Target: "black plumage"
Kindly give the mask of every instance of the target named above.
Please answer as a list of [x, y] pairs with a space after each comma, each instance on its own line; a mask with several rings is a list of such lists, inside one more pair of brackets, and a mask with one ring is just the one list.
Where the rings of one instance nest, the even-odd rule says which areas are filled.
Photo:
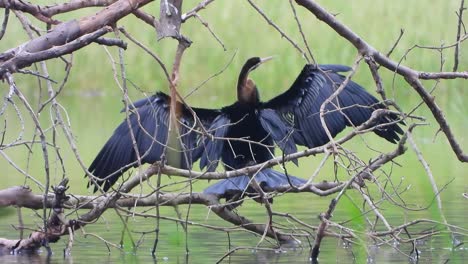
[[[128, 120], [124, 120], [117, 128], [98, 154], [89, 167], [89, 171], [97, 178], [96, 183], [102, 186], [105, 192], [117, 181], [120, 176], [130, 168], [138, 166], [138, 155], [143, 163], [153, 163], [160, 160], [166, 149], [168, 137], [170, 97], [160, 91], [154, 95], [136, 102], [131, 105]], [[178, 120], [180, 123], [179, 130], [181, 146], [185, 151], [180, 153], [180, 164], [177, 166], [184, 169], [192, 168], [192, 161], [199, 159], [200, 151], [196, 151], [197, 147], [198, 134], [190, 131], [194, 126], [195, 120], [193, 115], [188, 108], [179, 103], [181, 115]], [[213, 120], [218, 116], [220, 112], [216, 110], [197, 108], [192, 108], [203, 125], [209, 126]], [[132, 145], [135, 138], [136, 146]]]
[[[257, 88], [253, 81], [248, 78], [248, 74], [266, 60], [257, 57], [247, 60], [240, 73], [237, 86], [238, 100], [231, 105], [218, 109], [208, 109], [192, 108], [211, 136], [202, 135], [197, 128], [198, 124], [187, 106], [179, 105], [182, 110], [178, 119], [181, 124], [180, 139], [185, 151], [180, 153], [182, 162], [179, 167], [188, 169], [194, 161], [200, 159], [200, 168], [214, 171], [221, 160], [226, 170], [231, 170], [266, 161], [274, 157], [274, 149], [277, 145], [286, 155], [297, 151], [296, 145], [303, 145], [310, 148], [322, 145], [330, 141], [320, 121], [320, 108], [323, 103], [345, 79], [339, 72], [350, 71], [350, 67], [339, 65], [306, 65], [288, 90], [266, 102], [261, 102]], [[135, 137], [137, 149], [141, 156], [141, 163], [151, 163], [160, 160], [165, 151], [164, 145], [167, 140], [170, 97], [161, 92], [153, 96], [136, 102], [129, 120]], [[369, 119], [374, 110], [386, 107], [356, 83], [349, 81], [343, 91], [325, 107], [326, 112], [324, 119], [331, 136], [335, 136], [347, 126], [358, 126]], [[99, 179], [105, 179], [103, 189], [107, 191], [128, 168], [138, 165], [136, 152], [132, 144], [128, 123], [124, 121], [116, 130], [88, 169]], [[205, 193], [213, 193], [223, 197], [228, 197], [234, 192], [247, 190], [250, 179], [248, 176], [240, 176], [221, 181], [207, 188]], [[289, 183], [300, 186], [305, 180], [291, 176], [288, 181], [286, 175], [271, 169], [265, 169], [257, 174], [256, 178], [260, 185], [272, 188]], [[388, 115], [376, 121], [378, 125], [387, 124], [374, 130], [376, 134], [393, 143], [397, 141], [402, 131], [398, 125], [396, 116]]]

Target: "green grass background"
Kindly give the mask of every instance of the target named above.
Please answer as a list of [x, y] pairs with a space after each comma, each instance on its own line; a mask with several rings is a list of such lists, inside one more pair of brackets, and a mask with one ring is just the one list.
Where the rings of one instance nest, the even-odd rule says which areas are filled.
[[[184, 55], [180, 71], [179, 92], [184, 95], [227, 64], [231, 57], [236, 54], [232, 62], [222, 74], [214, 78], [187, 99], [192, 106], [216, 108], [232, 103], [236, 97], [235, 86], [239, 69], [247, 58], [254, 56], [275, 56], [274, 60], [260, 67], [252, 75], [259, 88], [262, 99], [268, 100], [288, 88], [306, 62], [298, 52], [254, 11], [247, 1], [234, 0], [230, 1], [216, 1], [200, 14], [226, 46], [226, 52], [199, 21], [191, 19], [182, 25], [181, 32], [194, 42]], [[404, 35], [390, 58], [419, 71], [450, 71], [453, 66], [453, 49], [443, 50], [442, 54], [436, 50], [415, 49], [403, 57], [413, 45], [436, 46], [453, 44], [455, 40], [457, 20], [455, 12], [459, 7], [459, 1], [375, 1], [369, 0], [341, 1], [319, 1], [319, 3], [379, 51], [386, 53], [392, 46], [403, 28]], [[88, 165], [125, 115], [118, 113], [123, 106], [121, 91], [113, 78], [112, 63], [103, 46], [91, 45], [73, 54], [73, 66], [69, 80], [58, 100], [67, 112], [81, 158]], [[439, 187], [451, 182], [441, 194], [445, 213], [449, 222], [466, 227], [463, 216], [468, 208], [461, 195], [468, 190], [467, 166], [459, 162], [449, 146], [443, 133], [436, 134], [438, 127], [426, 106], [422, 106], [414, 113], [427, 118], [428, 125], [414, 130], [414, 137], [431, 168]], [[318, 63], [351, 65], [357, 56], [355, 48], [306, 10], [296, 6], [307, 40]], [[127, 78], [137, 87], [128, 86], [131, 98], [135, 100], [159, 90], [167, 92], [168, 84], [160, 67], [154, 60], [128, 40], [128, 48], [124, 53]], [[468, 144], [466, 134], [468, 127], [467, 80], [442, 80], [434, 92], [437, 103], [443, 110], [459, 143], [466, 152]], [[393, 181], [411, 189], [404, 194], [404, 199], [415, 208], [429, 205], [434, 195], [428, 179], [414, 152], [410, 148], [405, 155], [396, 159], [400, 166], [386, 167], [387, 172], [392, 170]], [[131, 15], [118, 23], [158, 55], [170, 70], [175, 53], [176, 41], [168, 39], [156, 42], [154, 30]], [[274, 202], [277, 211], [301, 212], [309, 216], [306, 221], [317, 225], [316, 214], [326, 210], [330, 198], [312, 197], [308, 194], [282, 196]], [[288, 1], [255, 1], [273, 21], [299, 45], [303, 44]], [[380, 70], [388, 98], [395, 100], [405, 111], [409, 111], [422, 101], [405, 80], [384, 69]], [[29, 155], [25, 145], [4, 151], [14, 162], [39, 180], [44, 181], [44, 166], [40, 145], [36, 144]], [[90, 194], [81, 170], [62, 133], [59, 129], [57, 136], [66, 171], [65, 175], [70, 178], [71, 192], [79, 194]], [[344, 145], [366, 160], [378, 154], [366, 148], [366, 144], [380, 151], [391, 151], [395, 146], [370, 133]], [[433, 203], [428, 210], [413, 212], [386, 204], [385, 213], [395, 225], [419, 216], [441, 221], [440, 213]], [[43, 84], [40, 90], [37, 79], [16, 73], [15, 78], [18, 86], [37, 109], [38, 101], [47, 97]], [[26, 41], [27, 37], [16, 19], [12, 17], [4, 39], [0, 41], [0, 50], [4, 51]], [[2, 158], [0, 162], [3, 170], [0, 188], [23, 184], [25, 178]], [[289, 173], [303, 177], [311, 175], [321, 160], [321, 156], [300, 160], [300, 167], [288, 166]], [[358, 71], [353, 79], [375, 95], [375, 85], [365, 63], [361, 63]], [[10, 106], [3, 118], [7, 123], [6, 140], [16, 138], [21, 125]], [[359, 210], [349, 209], [349, 200], [338, 205], [334, 220], [354, 219]], [[64, 65], [59, 59], [46, 62], [51, 78], [60, 82], [64, 75]], [[52, 183], [59, 181], [63, 173], [53, 149], [49, 147]], [[264, 211], [256, 204], [246, 204], [240, 211], [255, 219], [264, 219]], [[92, 8], [56, 17], [64, 21], [96, 12], [100, 8]], [[462, 43], [459, 70], [468, 70], [468, 44]], [[317, 180], [334, 180], [333, 164], [329, 161], [325, 169], [321, 171]], [[52, 117], [47, 107], [40, 116], [44, 127], [50, 126]], [[26, 118], [25, 139], [31, 139], [33, 131], [30, 118]], [[150, 3], [143, 10], [155, 15], [159, 13], [158, 3]], [[193, 213], [194, 218], [205, 219], [206, 209], [200, 208]], [[184, 1], [183, 11], [191, 9], [198, 1]], [[347, 198], [362, 206], [359, 196], [352, 194]], [[194, 191], [201, 191], [207, 182], [196, 182]], [[117, 49], [106, 48], [118, 62]], [[426, 88], [431, 90], [436, 81], [424, 81]], [[339, 169], [339, 180], [347, 179], [345, 172]], [[4, 95], [9, 91], [7, 85], [2, 83]], [[52, 141], [52, 133], [49, 129], [46, 136]], [[166, 223], [167, 230], [173, 230], [173, 225]], [[172, 208], [162, 211], [172, 215]], [[210, 216], [210, 221], [217, 221], [216, 217]], [[174, 177], [164, 181], [178, 181]], [[298, 198], [309, 203], [296, 202]], [[352, 220], [351, 225], [362, 222]]]

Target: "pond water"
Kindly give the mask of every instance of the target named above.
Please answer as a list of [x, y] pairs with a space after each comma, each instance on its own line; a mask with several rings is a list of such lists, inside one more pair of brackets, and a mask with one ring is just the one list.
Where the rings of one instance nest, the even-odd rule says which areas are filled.
[[[30, 256], [0, 255], [0, 263], [216, 263], [230, 250], [238, 248], [235, 252], [223, 259], [223, 263], [309, 263], [310, 241], [304, 239], [297, 247], [277, 249], [274, 243], [264, 242], [257, 246], [261, 238], [237, 229], [229, 233], [190, 225], [187, 238], [182, 226], [171, 221], [161, 220], [159, 240], [155, 259], [151, 254], [155, 236], [156, 220], [151, 218], [128, 217], [128, 230], [122, 239], [123, 223], [115, 210], [111, 209], [96, 223], [76, 232], [71, 256], [62, 256], [68, 236], [51, 245], [53, 254], [48, 257], [44, 249], [38, 254]], [[456, 160], [444, 137], [440, 136], [434, 140], [435, 127], [422, 127], [414, 130], [414, 137], [431, 168], [439, 189], [442, 202], [442, 211], [448, 223], [465, 229], [455, 229], [455, 242], [445, 226], [425, 223], [407, 229], [412, 235], [438, 231], [437, 235], [418, 241], [419, 263], [464, 263], [468, 256], [468, 247], [457, 242], [466, 242], [468, 209], [468, 200], [461, 195], [468, 190], [467, 166]], [[392, 226], [398, 226], [417, 219], [428, 219], [443, 222], [428, 176], [414, 153], [409, 149], [404, 156], [397, 158], [395, 165], [390, 164], [376, 174], [380, 182], [389, 186], [386, 176], [391, 174], [392, 184], [399, 194], [393, 197], [412, 209], [406, 209], [386, 199], [378, 203], [379, 208]], [[83, 106], [75, 97], [66, 103], [70, 108], [69, 115], [82, 159], [88, 164], [122, 118], [117, 113], [121, 106], [113, 103], [119, 101], [120, 94], [107, 97], [87, 98], [88, 104]], [[360, 243], [351, 245], [332, 237], [326, 237], [322, 243], [319, 263], [402, 263], [415, 262], [413, 244], [398, 244], [388, 237], [373, 241], [364, 235], [355, 240]], [[283, 195], [276, 198], [273, 207], [274, 212], [290, 213], [308, 225], [315, 226], [319, 224], [318, 215], [326, 211], [333, 196], [325, 197], [305, 193]], [[359, 214], [364, 204], [358, 193], [350, 189], [336, 207], [332, 220], [362, 233], [371, 227]], [[70, 194], [93, 194], [85, 188], [86, 179], [64, 136], [58, 134], [58, 144], [62, 147], [60, 151], [66, 167], [66, 176], [70, 178]], [[29, 152], [28, 148], [15, 148], [8, 152], [11, 158], [37, 178], [44, 182], [43, 161], [39, 146], [34, 146], [35, 154], [28, 158]], [[346, 144], [347, 148], [356, 153], [365, 161], [377, 155], [368, 146], [384, 151], [391, 151], [395, 145], [384, 143], [374, 135], [366, 136], [364, 140], [358, 138]], [[215, 226], [232, 227], [202, 205], [193, 205], [190, 210], [190, 221]], [[0, 216], [0, 237], [16, 239], [20, 233], [11, 226], [19, 224], [15, 209], [10, 209]], [[243, 204], [238, 213], [258, 223], [267, 223], [265, 206], [250, 201]], [[5, 161], [0, 161], [3, 172], [0, 188], [24, 184], [24, 177]], [[300, 167], [288, 166], [288, 171], [293, 175], [307, 177], [313, 173], [323, 157], [317, 156], [300, 160]], [[317, 177], [317, 181], [347, 180], [350, 176], [341, 168], [333, 175], [333, 161], [329, 161]], [[23, 216], [26, 227], [25, 235], [42, 224], [41, 213], [23, 208]], [[56, 157], [51, 159], [51, 182], [56, 185], [63, 175], [60, 161]], [[377, 202], [381, 195], [373, 183], [368, 183], [368, 192]], [[161, 208], [161, 215], [174, 218], [178, 217], [173, 207]], [[275, 215], [275, 224], [291, 227], [297, 224]], [[453, 123], [458, 135], [466, 126], [466, 121], [459, 119]], [[200, 191], [210, 183], [199, 181], [193, 187], [194, 191]], [[108, 246], [95, 234], [116, 245], [123, 244], [123, 249]], [[187, 206], [180, 206], [179, 210], [185, 219]], [[164, 177], [164, 181], [178, 181], [178, 177]], [[132, 240], [139, 245], [136, 251], [132, 250]], [[375, 221], [375, 216], [366, 211], [370, 221]], [[387, 191], [394, 196], [393, 188], [388, 187]], [[403, 232], [398, 235], [407, 240], [407, 235]], [[460, 137], [461, 143], [466, 145], [466, 138]], [[155, 214], [154, 209], [140, 209]], [[379, 225], [378, 231], [386, 230]], [[32, 182], [25, 183], [35, 188]], [[181, 191], [174, 186], [172, 191]], [[77, 217], [74, 213], [67, 218]], [[442, 158], [440, 153], [448, 153]], [[90, 122], [94, 125], [82, 125]], [[186, 244], [189, 251], [186, 255]], [[14, 127], [10, 120], [10, 128]]]
[[[151, 252], [155, 237], [156, 220], [148, 218], [128, 218], [128, 226], [131, 236], [125, 233], [122, 239], [123, 223], [113, 210], [109, 210], [98, 222], [87, 226], [82, 230], [76, 232], [71, 256], [64, 256], [63, 252], [69, 237], [64, 237], [58, 242], [51, 245], [53, 254], [49, 256], [44, 248], [37, 254], [27, 256], [23, 255], [0, 255], [0, 263], [171, 263], [216, 263], [231, 249], [239, 248], [235, 252], [224, 258], [222, 263], [309, 263], [309, 241], [305, 240], [294, 246], [286, 246], [279, 250], [272, 244], [264, 242], [259, 247], [255, 248], [261, 238], [245, 232], [230, 232], [229, 238], [227, 233], [196, 226], [188, 225], [187, 245], [190, 253], [185, 254], [186, 238], [182, 226], [170, 221], [161, 220], [156, 259], [152, 257]], [[363, 243], [367, 246], [351, 245], [333, 237], [325, 237], [321, 249], [319, 263], [417, 263], [412, 244], [399, 244], [387, 237], [385, 243], [378, 245], [369, 240]], [[416, 247], [419, 254], [419, 263], [464, 263], [468, 256], [468, 247], [462, 243], [464, 238], [455, 234], [456, 241], [452, 241], [452, 236], [443, 231], [447, 230], [443, 226], [426, 225], [408, 229], [413, 233], [417, 230], [424, 232], [441, 230], [441, 234], [417, 242]], [[204, 207], [193, 205], [190, 220], [200, 223], [219, 226], [230, 226]], [[302, 206], [302, 210], [290, 210], [295, 216], [311, 225], [317, 225], [319, 221], [316, 216], [321, 208], [327, 208], [327, 199], [318, 199], [312, 209]], [[460, 209], [451, 211], [445, 214], [450, 223], [466, 228], [467, 206], [465, 200], [453, 201], [453, 206]], [[8, 210], [8, 215], [1, 218], [0, 237], [17, 238], [19, 234], [12, 226], [18, 224], [16, 210]], [[264, 223], [264, 207], [255, 203], [248, 203], [238, 212], [248, 218], [257, 219], [259, 223]], [[42, 223], [32, 210], [22, 209], [25, 225], [31, 228]], [[118, 245], [122, 240], [125, 248], [121, 250], [108, 245], [93, 235], [97, 235], [109, 242]], [[273, 210], [284, 211], [289, 207], [282, 201], [275, 202]], [[390, 216], [386, 219], [395, 225], [405, 223], [402, 218]], [[161, 215], [169, 216], [174, 215], [173, 208], [161, 208]], [[131, 239], [139, 245], [137, 251], [131, 251]], [[426, 213], [417, 213], [423, 219]], [[454, 249], [452, 242], [459, 245]], [[400, 234], [401, 238], [406, 238], [405, 234]], [[180, 208], [182, 213], [187, 208]], [[281, 222], [279, 216], [274, 218]]]
[[[53, 254], [48, 257], [44, 249], [38, 254], [28, 256], [18, 255], [0, 255], [0, 263], [195, 263], [214, 263], [220, 260], [232, 249], [239, 249], [223, 259], [222, 263], [309, 263], [310, 241], [303, 239], [299, 245], [277, 249], [274, 243], [264, 242], [257, 246], [262, 238], [236, 229], [229, 233], [190, 225], [187, 237], [183, 227], [171, 221], [161, 220], [156, 259], [150, 254], [154, 243], [156, 220], [151, 218], [128, 217], [128, 232], [123, 232], [124, 228], [120, 218], [112, 208], [96, 223], [76, 232], [71, 256], [62, 256], [68, 236], [51, 245]], [[468, 247], [462, 244], [468, 233], [468, 200], [461, 195], [468, 191], [467, 166], [456, 159], [443, 136], [433, 137], [437, 129], [434, 125], [416, 128], [413, 135], [431, 168], [439, 189], [442, 202], [442, 215], [438, 208], [430, 182], [424, 169], [411, 149], [393, 165], [389, 164], [381, 171], [375, 173], [382, 183], [390, 185], [386, 180], [387, 174], [391, 174], [392, 183], [398, 191], [398, 199], [410, 209], [406, 209], [385, 199], [377, 205], [393, 227], [418, 219], [428, 219], [442, 223], [444, 215], [448, 223], [465, 229], [453, 229], [456, 233], [454, 239], [445, 226], [425, 223], [407, 229], [413, 235], [436, 231], [437, 235], [418, 241], [416, 245], [420, 263], [464, 263], [468, 256]], [[119, 114], [121, 95], [85, 98], [72, 93], [64, 104], [69, 107], [68, 113], [81, 157], [89, 165], [94, 156], [124, 116]], [[400, 263], [417, 262], [412, 244], [398, 244], [388, 237], [373, 241], [364, 235], [360, 235], [356, 244], [351, 245], [332, 237], [326, 237], [321, 245], [320, 263]], [[332, 197], [320, 197], [310, 194], [287, 194], [276, 198], [273, 207], [274, 212], [290, 213], [309, 225], [315, 226], [319, 225], [318, 214], [326, 211]], [[359, 214], [364, 204], [360, 196], [351, 189], [337, 207], [332, 219], [362, 233], [371, 227]], [[85, 188], [86, 179], [63, 134], [58, 133], [57, 139], [65, 166], [65, 175], [70, 178], [70, 194], [93, 194]], [[37, 144], [33, 149], [35, 155], [29, 156], [29, 149], [17, 147], [5, 152], [22, 168], [44, 183], [43, 161], [40, 149]], [[365, 161], [377, 155], [371, 148], [389, 152], [395, 147], [372, 135], [366, 136], [364, 140], [358, 138], [346, 144], [347, 148], [360, 156]], [[190, 210], [190, 221], [215, 226], [232, 227], [202, 205], [193, 205]], [[11, 226], [19, 224], [15, 209], [11, 209], [0, 217], [0, 237], [14, 239], [19, 238], [19, 232]], [[0, 188], [24, 184], [25, 180], [6, 160], [0, 160], [0, 166], [3, 172]], [[265, 207], [253, 202], [246, 202], [239, 209], [239, 214], [259, 223], [267, 223]], [[302, 177], [310, 176], [323, 158], [318, 156], [302, 159], [299, 167], [288, 166], [289, 173]], [[341, 167], [335, 176], [331, 160], [317, 176], [317, 181], [348, 180], [349, 176]], [[27, 229], [25, 235], [43, 224], [37, 212], [23, 208], [23, 216]], [[452, 113], [452, 124], [457, 136], [466, 133], [466, 120], [458, 117], [467, 112], [460, 102], [461, 111]], [[61, 161], [56, 157], [51, 157], [51, 183], [56, 184], [62, 177]], [[374, 199], [378, 200], [382, 196], [372, 183], [368, 183], [369, 192]], [[173, 208], [161, 208], [161, 215], [174, 218], [178, 216]], [[275, 224], [291, 226], [296, 224], [275, 215]], [[9, 116], [9, 129], [15, 129], [15, 113], [10, 111]], [[193, 191], [201, 191], [209, 183], [197, 181]], [[119, 249], [108, 245], [95, 235], [115, 245], [123, 244], [125, 248]], [[188, 208], [181, 205], [179, 209], [184, 219]], [[466, 137], [459, 137], [461, 145], [466, 146]], [[375, 216], [366, 211], [370, 221], [375, 221]], [[132, 242], [140, 244], [136, 250], [132, 250]], [[407, 235], [403, 232], [398, 235], [407, 240]], [[48, 115], [42, 115], [43, 120], [48, 120]], [[34, 188], [32, 181], [25, 183]], [[155, 209], [148, 209], [150, 213], [155, 214]], [[176, 181], [178, 177], [172, 177], [169, 181]], [[378, 231], [384, 230], [380, 224]], [[390, 187], [388, 191], [394, 196]], [[12, 132], [10, 137], [17, 136]], [[189, 251], [186, 255], [186, 244]], [[74, 214], [67, 217], [73, 219]]]
[[[310, 241], [304, 239], [294, 247], [284, 247], [279, 251], [273, 243], [265, 241], [256, 247], [261, 238], [237, 229], [230, 233], [189, 225], [187, 238], [182, 226], [172, 221], [161, 220], [158, 246], [155, 259], [151, 254], [155, 236], [156, 220], [152, 218], [128, 217], [128, 232], [123, 232], [122, 218], [117, 215], [115, 210], [111, 209], [96, 223], [76, 232], [71, 256], [62, 256], [68, 236], [51, 245], [53, 254], [48, 257], [45, 250], [30, 256], [6, 255], [0, 256], [0, 263], [207, 263], [216, 263], [231, 249], [239, 249], [223, 259], [222, 263], [309, 263]], [[433, 137], [436, 128], [428, 129], [424, 127], [414, 132], [414, 137], [431, 168], [437, 184], [441, 191], [442, 211], [449, 224], [465, 229], [455, 229], [455, 242], [445, 226], [433, 224], [422, 224], [407, 229], [412, 234], [434, 232], [439, 234], [419, 241], [416, 246], [420, 263], [464, 263], [468, 256], [468, 247], [457, 242], [466, 241], [468, 200], [461, 195], [467, 192], [468, 184], [466, 173], [467, 166], [457, 161], [441, 135], [434, 142]], [[396, 166], [388, 165], [383, 169], [391, 175], [392, 183], [407, 207], [413, 209], [406, 209], [385, 199], [377, 205], [392, 226], [398, 226], [416, 219], [429, 219], [440, 222], [444, 220], [434, 198], [434, 193], [426, 172], [410, 149], [404, 156], [398, 158]], [[80, 105], [75, 101], [67, 102], [74, 110], [69, 113], [83, 160], [88, 164], [122, 118], [117, 112], [120, 106], [110, 105], [118, 100], [119, 95], [108, 98], [87, 98], [91, 107]], [[319, 263], [401, 263], [416, 262], [412, 243], [398, 244], [388, 237], [374, 241], [362, 234], [356, 241], [360, 244], [349, 245], [334, 237], [326, 237], [322, 243]], [[272, 207], [275, 212], [290, 213], [308, 225], [315, 226], [319, 225], [318, 214], [326, 211], [332, 197], [323, 197], [305, 193], [283, 195], [276, 198]], [[362, 233], [371, 227], [359, 214], [364, 204], [357, 192], [350, 190], [337, 206], [332, 219]], [[70, 179], [70, 194], [93, 194], [85, 188], [86, 180], [63, 135], [59, 135], [59, 145], [64, 146], [60, 151], [65, 162], [66, 174]], [[26, 157], [29, 153], [27, 148], [16, 148], [8, 155], [43, 182], [43, 162], [39, 147], [29, 161]], [[345, 146], [367, 160], [375, 156], [375, 152], [369, 150], [367, 146], [372, 145], [383, 151], [391, 151], [395, 146], [388, 143], [382, 144], [380, 139], [375, 136], [368, 136], [365, 141], [356, 139]], [[189, 220], [201, 224], [225, 227], [232, 227], [202, 205], [192, 205]], [[0, 216], [0, 237], [16, 239], [20, 233], [11, 226], [19, 224], [15, 209], [10, 209]], [[259, 223], [267, 223], [265, 207], [250, 200], [239, 208], [239, 214]], [[321, 156], [302, 159], [299, 167], [289, 166], [288, 170], [291, 174], [303, 177], [310, 176], [321, 161]], [[10, 165], [2, 161], [4, 173], [0, 188], [24, 184], [24, 178]], [[26, 227], [25, 236], [42, 224], [41, 213], [24, 208], [22, 212]], [[334, 180], [332, 160], [317, 177], [317, 181]], [[56, 184], [62, 177], [60, 162], [55, 158], [51, 175], [52, 184]], [[291, 227], [296, 224], [279, 216], [274, 216], [275, 224]], [[381, 195], [373, 183], [368, 183], [368, 192], [377, 201]], [[171, 207], [163, 207], [160, 215], [176, 218], [175, 210]], [[199, 181], [194, 184], [194, 191], [200, 191], [210, 183]], [[349, 175], [339, 169], [336, 176], [342, 181], [349, 179]], [[123, 244], [123, 249], [108, 246], [95, 234], [116, 245]], [[454, 123], [458, 132], [466, 125], [462, 119]], [[387, 174], [380, 172], [375, 173], [382, 183], [386, 181]], [[85, 125], [91, 115], [93, 124], [100, 124], [101, 128]], [[180, 206], [179, 210], [184, 219], [188, 208]], [[164, 177], [164, 181], [178, 181], [178, 177]], [[139, 244], [136, 251], [132, 250], [132, 242]], [[375, 216], [367, 212], [370, 221], [375, 221]], [[156, 209], [152, 209], [143, 209], [154, 215]], [[405, 233], [399, 233], [400, 238], [409, 238]], [[448, 153], [446, 157], [441, 157], [439, 153]], [[107, 100], [109, 105], [99, 105]], [[26, 182], [31, 187], [35, 187], [32, 182]], [[378, 231], [386, 230], [379, 225]], [[67, 218], [77, 217], [74, 213]], [[460, 138], [463, 144], [466, 139]], [[186, 255], [186, 244], [189, 251]], [[108, 108], [112, 110], [99, 111]]]

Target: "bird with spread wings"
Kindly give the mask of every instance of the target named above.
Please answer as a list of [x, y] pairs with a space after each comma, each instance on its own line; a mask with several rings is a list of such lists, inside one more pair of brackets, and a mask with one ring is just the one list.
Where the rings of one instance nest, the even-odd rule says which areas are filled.
[[[180, 150], [168, 148], [169, 121], [171, 98], [162, 92], [136, 102], [132, 105], [129, 116], [121, 123], [90, 165], [89, 170], [95, 177], [93, 184], [101, 186], [105, 192], [110, 189], [125, 171], [140, 164], [157, 162], [169, 151], [176, 152], [180, 161], [177, 166], [183, 169], [189, 169], [195, 161], [200, 160], [200, 168], [209, 171], [214, 171], [221, 160], [226, 170], [233, 170], [264, 162], [274, 157], [274, 150], [276, 146], [285, 154], [295, 153], [299, 144], [311, 148], [323, 145], [348, 126], [358, 126], [367, 121], [375, 110], [386, 107], [358, 84], [350, 80], [341, 92], [323, 107], [325, 130], [320, 114], [322, 105], [346, 79], [340, 72], [350, 71], [350, 67], [339, 65], [318, 65], [306, 64], [290, 88], [283, 93], [266, 102], [261, 102], [256, 84], [249, 78], [249, 73], [271, 58], [254, 57], [247, 60], [241, 70], [237, 85], [237, 102], [219, 109], [190, 108], [177, 101], [179, 112], [177, 119], [179, 123], [178, 139], [181, 146]], [[239, 193], [256, 192], [249, 187], [252, 179], [247, 174], [222, 180], [205, 189], [204, 193], [212, 193], [227, 199]], [[300, 185], [306, 182], [304, 179], [284, 174], [269, 168], [256, 172], [254, 178], [260, 186], [272, 188], [289, 184]], [[374, 133], [390, 142], [396, 143], [403, 132], [399, 125], [398, 115], [390, 114], [381, 117], [375, 121]]]

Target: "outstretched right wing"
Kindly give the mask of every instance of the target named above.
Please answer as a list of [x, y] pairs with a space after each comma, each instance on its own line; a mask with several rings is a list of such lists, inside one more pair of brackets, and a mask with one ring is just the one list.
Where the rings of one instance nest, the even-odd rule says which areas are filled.
[[[161, 157], [171, 151], [171, 155], [180, 161], [179, 164], [170, 164], [185, 169], [190, 168], [195, 160], [200, 158], [201, 152], [196, 150], [199, 136], [197, 129], [198, 124], [195, 119], [191, 111], [185, 106], [178, 102], [178, 108], [182, 110], [178, 118], [179, 124], [179, 135], [177, 139], [180, 144], [180, 149], [172, 149], [168, 146], [168, 142], [170, 106], [171, 98], [165, 94], [160, 92], [152, 96], [135, 102], [131, 108], [132, 113], [117, 128], [98, 154], [90, 166], [89, 171], [98, 179], [92, 182], [98, 185], [102, 185], [104, 191], [107, 191], [118, 179], [125, 171], [142, 163], [153, 163], [161, 160]], [[203, 126], [207, 127], [211, 126], [211, 122], [220, 114], [219, 110], [210, 109], [192, 108]]]
[[[319, 65], [319, 69], [314, 65], [306, 65], [290, 88], [282, 94], [263, 104], [262, 108], [275, 110], [285, 122], [290, 124], [294, 128], [293, 139], [296, 144], [304, 145], [310, 148], [320, 146], [327, 143], [330, 139], [322, 124], [320, 116], [320, 107], [344, 81], [345, 77], [337, 72], [349, 71], [350, 67], [339, 65]], [[354, 81], [349, 81], [346, 86], [337, 97], [324, 107], [324, 120], [330, 135], [334, 137], [348, 126], [358, 126], [371, 118], [372, 112], [385, 106]], [[396, 122], [398, 117], [390, 115], [379, 119], [375, 124], [386, 124], [374, 130], [376, 134], [393, 143], [397, 141], [403, 132]]]

